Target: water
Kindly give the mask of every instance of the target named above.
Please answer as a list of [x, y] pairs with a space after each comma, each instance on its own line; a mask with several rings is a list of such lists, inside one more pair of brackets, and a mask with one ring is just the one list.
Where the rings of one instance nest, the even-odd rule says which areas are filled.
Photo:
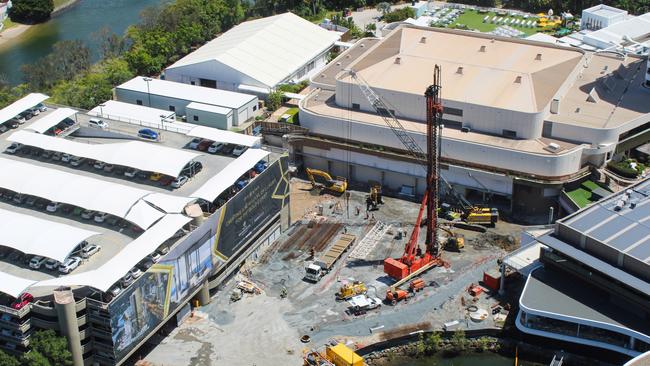
[[61, 40], [81, 39], [91, 50], [93, 62], [99, 58], [97, 41], [93, 38], [93, 34], [102, 28], [107, 27], [117, 34], [123, 34], [128, 26], [138, 22], [141, 10], [149, 6], [160, 4], [166, 0], [81, 0], [76, 4], [54, 17], [48, 22], [32, 26], [21, 35], [0, 46], [0, 75], [4, 75], [13, 85], [23, 81], [20, 66], [26, 63], [32, 63], [50, 52], [54, 43]]
[[[423, 359], [399, 359], [389, 364], [392, 366], [514, 366], [514, 358], [507, 357], [497, 354], [486, 352], [487, 353], [475, 354], [466, 354], [451, 358], [445, 358], [441, 356], [435, 356]], [[519, 366], [542, 366], [540, 364], [519, 360]]]

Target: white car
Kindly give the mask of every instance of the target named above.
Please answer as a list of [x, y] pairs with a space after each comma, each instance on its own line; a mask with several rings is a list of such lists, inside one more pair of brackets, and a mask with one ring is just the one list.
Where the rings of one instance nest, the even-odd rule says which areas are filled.
[[42, 112], [44, 112], [48, 110], [48, 109], [44, 104], [40, 103], [38, 104], [34, 107], [38, 109]]
[[98, 170], [103, 170], [106, 165], [106, 163], [101, 161], [96, 161], [93, 167]]
[[70, 257], [65, 260], [58, 268], [60, 272], [68, 274], [79, 266], [81, 262], [81, 258], [74, 256], [76, 257]]
[[127, 169], [124, 173], [124, 177], [125, 176], [129, 178], [134, 178], [137, 174], [139, 171], [140, 170], [133, 168], [129, 168], [131, 169]]
[[80, 166], [84, 161], [85, 163], [86, 159], [82, 157], [74, 157], [70, 159], [70, 165], [73, 166]]
[[59, 267], [60, 263], [59, 261], [52, 259], [47, 259], [45, 263], [45, 267], [50, 270], [54, 270]]
[[35, 107], [27, 111], [31, 112], [33, 116], [35, 116], [40, 115], [40, 111], [41, 112], [39, 108]]
[[81, 218], [83, 219], [87, 219], [87, 220], [92, 218], [94, 217], [96, 212], [91, 210], [84, 210], [81, 214]]
[[247, 147], [241, 145], [237, 145], [233, 150], [232, 155], [237, 157], [240, 156], [246, 151]]
[[91, 118], [89, 121], [89, 126], [95, 128], [101, 129], [104, 130], [108, 129], [108, 123], [102, 120], [94, 118]]
[[174, 180], [171, 184], [172, 187], [175, 188], [179, 188], [185, 184], [188, 180], [188, 177], [186, 176], [180, 176]]
[[98, 223], [102, 223], [108, 218], [109, 214], [101, 212], [98, 212], [94, 217], [94, 221]]
[[35, 269], [40, 269], [42, 265], [46, 262], [47, 258], [45, 258], [41, 256], [35, 256], [33, 257], [32, 257], [29, 263], [29, 267]]
[[373, 297], [368, 297], [365, 295], [358, 295], [353, 297], [348, 301], [352, 309], [356, 311], [363, 310], [369, 310], [377, 308], [381, 306], [382, 302], [379, 298]]
[[149, 254], [149, 260], [150, 258], [152, 262], [157, 263], [161, 258], [161, 254], [157, 252], [153, 252], [150, 256]]
[[115, 285], [109, 289], [108, 292], [110, 294], [114, 297], [116, 297], [122, 290], [123, 289], [119, 286], [121, 285]]
[[224, 145], [223, 143], [219, 142], [214, 142], [214, 143], [210, 145], [208, 149], [208, 153], [214, 154], [218, 152], [223, 149]]
[[101, 246], [93, 244], [89, 244], [91, 245], [86, 245], [82, 250], [80, 255], [84, 258], [88, 258], [97, 253], [101, 250]]
[[71, 162], [70, 161], [73, 157], [72, 155], [65, 153], [62, 155], [61, 156], [61, 161], [65, 163]]
[[135, 279], [139, 278], [143, 273], [143, 271], [137, 267], [133, 267], [129, 272], [130, 275]]
[[57, 202], [51, 202], [47, 205], [46, 210], [48, 212], [55, 213], [62, 205], [61, 203]]
[[6, 153], [11, 154], [15, 154], [22, 146], [21, 144], [17, 143], [12, 143], [5, 151]]
[[199, 144], [201, 143], [202, 139], [200, 138], [195, 138], [193, 139], [192, 139], [188, 146], [191, 149], [197, 149]]

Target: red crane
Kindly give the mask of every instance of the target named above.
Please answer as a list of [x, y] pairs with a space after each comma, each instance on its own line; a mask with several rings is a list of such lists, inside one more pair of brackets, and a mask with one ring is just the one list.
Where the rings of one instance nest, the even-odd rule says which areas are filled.
[[[425, 90], [427, 121], [427, 150], [425, 154], [381, 99], [360, 76], [351, 70], [351, 75], [358, 81], [362, 92], [377, 112], [405, 146], [411, 155], [416, 158], [425, 169], [427, 174], [426, 180], [427, 184], [416, 222], [403, 254], [400, 258], [387, 258], [384, 262], [384, 272], [399, 281], [425, 266], [432, 264], [441, 264], [439, 243], [437, 241], [437, 211], [439, 196], [439, 173], [440, 139], [442, 126], [441, 122], [443, 110], [440, 95], [441, 86], [440, 67], [436, 64], [433, 75], [433, 83]], [[426, 246], [424, 254], [418, 244], [421, 223], [425, 212], [427, 216]]]

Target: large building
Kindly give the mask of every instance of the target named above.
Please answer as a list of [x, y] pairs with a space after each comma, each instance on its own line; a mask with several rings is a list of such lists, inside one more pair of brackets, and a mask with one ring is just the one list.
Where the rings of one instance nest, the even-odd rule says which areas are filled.
[[597, 30], [608, 27], [614, 24], [624, 21], [629, 17], [627, 11], [603, 4], [599, 4], [582, 11], [581, 24], [581, 29]]
[[[609, 54], [590, 54], [581, 50], [532, 41], [504, 38], [479, 33], [401, 25], [382, 40], [364, 39], [332, 61], [322, 72], [312, 77], [313, 91], [300, 104], [300, 125], [309, 129], [310, 136], [292, 138], [294, 157], [308, 167], [317, 167], [362, 183], [375, 180], [389, 189], [399, 190], [402, 185], [412, 186], [422, 193], [425, 186], [424, 172], [404, 154], [405, 148], [370, 104], [359, 87], [359, 79], [364, 80], [386, 103], [410, 135], [425, 149], [425, 108], [424, 91], [431, 82], [434, 65], [441, 65], [444, 132], [442, 136], [442, 175], [461, 192], [503, 198], [512, 204], [512, 211], [533, 215], [547, 213], [565, 182], [579, 179], [589, 173], [590, 167], [600, 167], [616, 155], [647, 141], [650, 122], [650, 90], [645, 89], [646, 61], [638, 57]], [[354, 70], [358, 78], [352, 78], [348, 70]]]
[[[163, 123], [155, 131], [158, 136], [143, 132], [140, 122], [102, 118], [106, 125], [91, 125], [91, 115], [59, 113], [62, 108], [42, 112], [14, 131], [5, 133], [0, 137], [0, 166], [5, 173], [0, 179], [0, 349], [21, 354], [27, 349], [33, 331], [51, 328], [67, 338], [75, 365], [121, 365], [164, 324], [179, 322], [189, 314], [190, 300], [195, 299], [204, 304], [210, 301], [210, 293], [248, 257], [280, 235], [288, 201], [287, 159], [282, 155], [259, 148], [259, 138], [196, 125], [183, 134]], [[226, 143], [251, 146], [240, 156], [207, 154], [186, 147], [195, 136]], [[33, 95], [0, 112], [0, 119], [32, 106], [48, 96]], [[141, 106], [138, 115], [150, 112], [151, 108]]]
[[516, 325], [521, 331], [529, 334], [607, 349], [631, 356], [637, 356], [650, 350], [650, 228], [647, 223], [650, 216], [650, 179], [643, 181], [559, 221], [551, 232], [538, 236], [536, 240], [542, 249], [540, 257], [541, 267], [532, 271], [521, 294]]
[[329, 31], [298, 16], [291, 13], [284, 14], [243, 22], [176, 62], [165, 70], [164, 77], [168, 80], [214, 88], [264, 95], [281, 84], [297, 82], [307, 78], [319, 70], [326, 64], [329, 51], [340, 38], [340, 33]]

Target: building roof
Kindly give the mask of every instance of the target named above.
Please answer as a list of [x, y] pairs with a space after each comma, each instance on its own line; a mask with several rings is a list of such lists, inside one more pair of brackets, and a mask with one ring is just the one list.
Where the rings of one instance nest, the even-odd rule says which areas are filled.
[[628, 19], [618, 22], [596, 31], [585, 34], [584, 38], [584, 42], [595, 45], [599, 42], [610, 44], [622, 45], [627, 42], [622, 38], [627, 36], [631, 39], [641, 42], [647, 41], [647, 37], [650, 32], [650, 12], [642, 15], [628, 18]]
[[98, 144], [85, 143], [58, 137], [43, 135], [22, 130], [15, 132], [6, 139], [10, 141], [41, 148], [45, 150], [60, 152], [100, 161], [111, 164], [135, 168], [143, 171], [156, 172], [174, 177], [178, 177], [184, 166], [201, 155], [196, 153], [157, 145], [153, 143], [138, 141]]
[[621, 14], [627, 14], [627, 11], [623, 10], [603, 4], [599, 4], [583, 10], [583, 18], [587, 14], [592, 14], [608, 18]]
[[251, 147], [261, 147], [261, 137], [257, 136], [254, 136], [217, 129], [205, 126], [196, 126], [186, 134], [189, 136], [202, 138], [214, 141]]
[[72, 116], [78, 112], [76, 110], [69, 108], [58, 108], [52, 112], [47, 115], [28, 125], [26, 129], [32, 130], [38, 133], [42, 134], [56, 125], [63, 120]]
[[17, 299], [26, 289], [32, 285], [37, 282], [37, 281], [16, 276], [10, 274], [2, 271], [0, 271], [0, 292], [7, 294]]
[[36, 217], [2, 209], [0, 209], [0, 245], [18, 250], [26, 254], [37, 255], [57, 260], [62, 263], [77, 245], [92, 236], [99, 235], [99, 233], [52, 221], [41, 219]]
[[[443, 99], [466, 103], [531, 113], [543, 110], [580, 62], [584, 52], [575, 49], [548, 44], [461, 31], [418, 27], [410, 25], [402, 25], [389, 34], [383, 41], [373, 47], [349, 67], [354, 70], [374, 88], [420, 95], [430, 85], [434, 65], [441, 65], [442, 73]], [[338, 79], [350, 82], [351, 75], [342, 74]]]
[[217, 61], [252, 78], [271, 88], [280, 83], [297, 71], [306, 63], [328, 49], [339, 39], [339, 34], [328, 31], [292, 13], [285, 13], [279, 15], [243, 22], [173, 64], [170, 69], [211, 61]]
[[148, 127], [154, 127], [159, 125], [165, 121], [175, 121], [175, 112], [139, 105], [110, 100], [105, 102], [94, 108], [87, 114], [120, 121], [134, 121], [140, 123], [144, 122], [143, 126]]
[[116, 87], [116, 89], [120, 89], [177, 99], [234, 109], [238, 109], [258, 98], [253, 95], [199, 86], [158, 79], [149, 79], [148, 84], [144, 77], [138, 76]]
[[43, 94], [37, 93], [32, 93], [18, 100], [6, 107], [0, 110], [0, 123], [3, 123], [7, 121], [26, 110], [33, 107], [49, 98], [49, 96]]
[[225, 108], [218, 106], [206, 104], [195, 102], [191, 102], [185, 107], [188, 109], [192, 109], [206, 112], [219, 114], [223, 115], [227, 115], [232, 114], [232, 109], [226, 108]]

